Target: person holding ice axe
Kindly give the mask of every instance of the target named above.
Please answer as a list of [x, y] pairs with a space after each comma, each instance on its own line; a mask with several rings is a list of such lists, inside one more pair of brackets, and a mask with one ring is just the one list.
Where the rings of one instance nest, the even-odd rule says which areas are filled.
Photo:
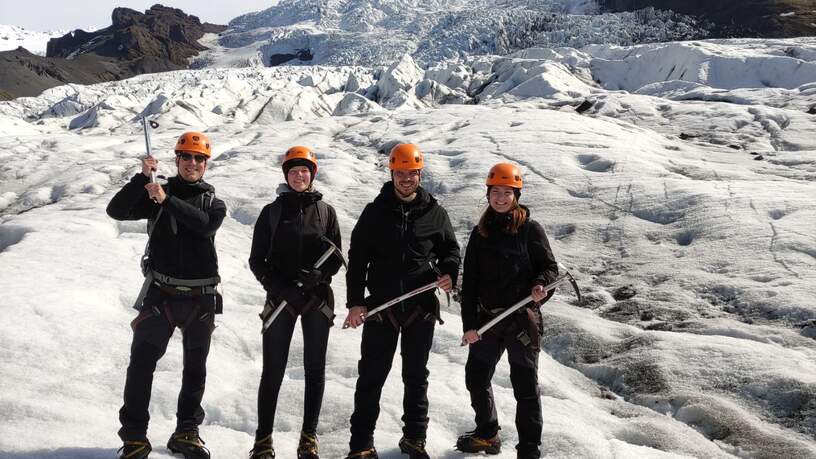
[[198, 428], [205, 416], [201, 403], [205, 391], [206, 365], [214, 324], [214, 315], [222, 312], [222, 299], [216, 287], [220, 282], [214, 237], [226, 214], [225, 202], [215, 197], [214, 187], [202, 180], [212, 153], [209, 137], [199, 132], [186, 132], [178, 138], [175, 147], [177, 175], [168, 179], [166, 184], [156, 183], [154, 176], [159, 161], [151, 155], [147, 123], [144, 119], [147, 156], [142, 159], [142, 168], [112, 199], [107, 208], [108, 215], [117, 220], [148, 220], [148, 243], [141, 263], [145, 280], [134, 306], [140, 313], [132, 322], [133, 338], [124, 391], [124, 403], [119, 413], [121, 425], [119, 435], [123, 442], [119, 458], [140, 459], [147, 458], [152, 446], [147, 438], [152, 381], [157, 362], [164, 354], [175, 328], [180, 328], [183, 337], [184, 355], [181, 388], [178, 400], [176, 431], [167, 443], [169, 450], [183, 454], [186, 459], [208, 459], [210, 455], [199, 435]]
[[275, 457], [272, 436], [279, 393], [287, 364], [291, 339], [299, 315], [303, 334], [303, 358], [305, 386], [304, 415], [297, 453], [298, 459], [318, 459], [317, 427], [324, 392], [326, 356], [329, 330], [333, 323], [334, 296], [330, 286], [331, 278], [344, 262], [341, 251], [341, 236], [334, 208], [323, 201], [322, 194], [314, 188], [314, 180], [318, 170], [317, 156], [308, 147], [295, 146], [288, 149], [283, 158], [282, 167], [286, 183], [279, 186], [277, 199], [263, 208], [255, 225], [249, 262], [250, 268], [267, 293], [266, 303], [262, 314], [263, 368], [258, 395], [258, 426], [250, 459], [270, 459]]
[[[465, 255], [461, 301], [462, 318], [464, 334], [461, 342], [470, 345], [465, 371], [467, 387], [475, 414], [476, 429], [458, 438], [456, 446], [460, 451], [471, 453], [483, 451], [489, 454], [500, 454], [501, 442], [498, 435], [499, 425], [490, 379], [501, 356], [507, 350], [510, 366], [510, 378], [517, 404], [515, 421], [518, 433], [517, 459], [539, 458], [543, 422], [537, 371], [542, 319], [538, 306], [553, 295], [553, 283], [560, 283], [558, 267], [544, 231], [540, 224], [530, 218], [530, 210], [519, 203], [522, 187], [522, 177], [518, 167], [509, 163], [499, 163], [491, 168], [486, 181], [488, 206], [470, 236]], [[572, 280], [570, 275], [562, 280]]]
[[[373, 438], [382, 390], [391, 367], [398, 340], [401, 344], [402, 376], [404, 387], [403, 437], [399, 442], [399, 449], [413, 459], [429, 457], [425, 449], [428, 421], [428, 360], [433, 338], [435, 322], [439, 317], [439, 302], [433, 291], [437, 287], [447, 292], [453, 289], [460, 261], [459, 248], [447, 213], [420, 184], [424, 161], [423, 154], [416, 145], [403, 143], [392, 147], [389, 157], [389, 167], [392, 180], [384, 184], [378, 196], [364, 208], [352, 233], [347, 274], [347, 306], [349, 310], [345, 323], [349, 327], [356, 328], [364, 323], [353, 412], [350, 422], [351, 433], [349, 458], [377, 458]], [[366, 287], [371, 296], [365, 298]]]

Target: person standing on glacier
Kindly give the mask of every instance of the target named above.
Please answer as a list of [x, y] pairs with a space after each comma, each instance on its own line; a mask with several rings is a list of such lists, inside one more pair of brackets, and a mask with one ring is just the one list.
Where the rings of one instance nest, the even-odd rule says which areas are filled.
[[121, 425], [119, 435], [123, 442], [119, 457], [123, 459], [142, 459], [147, 457], [152, 448], [147, 438], [151, 389], [157, 362], [164, 354], [175, 328], [180, 328], [183, 336], [184, 355], [181, 390], [178, 399], [176, 430], [167, 443], [168, 450], [185, 455], [185, 459], [208, 459], [210, 455], [199, 435], [198, 428], [205, 416], [201, 403], [205, 391], [206, 365], [214, 324], [214, 315], [222, 312], [221, 295], [214, 289], [220, 282], [214, 238], [226, 214], [226, 207], [223, 201], [214, 196], [214, 187], [202, 180], [212, 153], [209, 138], [200, 132], [186, 132], [178, 138], [175, 148], [177, 173], [164, 185], [150, 180], [159, 163], [151, 155], [142, 160], [142, 169], [112, 199], [107, 208], [108, 215], [117, 220], [148, 220], [148, 243], [142, 263], [145, 282], [134, 307], [141, 311], [131, 324], [133, 338], [124, 391], [124, 403], [119, 413]]
[[[436, 282], [438, 287], [447, 292], [453, 288], [460, 264], [459, 248], [447, 212], [420, 184], [424, 161], [423, 154], [416, 145], [403, 143], [393, 147], [388, 158], [392, 180], [384, 184], [378, 196], [364, 208], [351, 235], [347, 276], [347, 325], [354, 328], [364, 324], [353, 412], [350, 422], [351, 433], [349, 458], [377, 458], [373, 435], [379, 413], [380, 398], [399, 341], [401, 346], [404, 413], [402, 419], [404, 426], [399, 448], [413, 459], [425, 459], [429, 457], [425, 449], [429, 407], [427, 394], [429, 372], [427, 366], [436, 321], [439, 317], [439, 302], [432, 290], [407, 299], [373, 316], [365, 315], [369, 309], [424, 285]], [[367, 299], [364, 294], [366, 287], [371, 295]]]
[[[334, 296], [330, 282], [341, 266], [341, 236], [335, 209], [323, 200], [323, 195], [314, 188], [314, 181], [318, 170], [317, 155], [305, 146], [293, 146], [283, 155], [282, 168], [286, 183], [279, 186], [277, 199], [263, 208], [254, 227], [249, 266], [255, 276], [267, 292], [267, 308], [261, 316], [267, 329], [263, 330], [263, 370], [258, 393], [258, 425], [250, 459], [272, 459], [276, 456], [272, 437], [279, 394], [287, 365], [291, 340], [299, 316], [303, 335], [303, 364], [305, 385], [303, 418], [299, 442], [296, 453], [298, 459], [318, 459], [317, 425], [324, 395], [326, 355], [330, 328], [333, 324]], [[315, 265], [327, 251], [335, 251], [318, 266]], [[275, 316], [274, 310], [280, 307], [285, 308]]]
[[[465, 371], [466, 384], [475, 414], [476, 428], [458, 438], [456, 449], [469, 453], [499, 454], [501, 450], [498, 419], [491, 383], [496, 366], [503, 353], [507, 351], [510, 367], [510, 379], [516, 401], [516, 427], [518, 432], [517, 459], [539, 459], [543, 421], [538, 380], [538, 361], [543, 318], [538, 307], [552, 296], [553, 291], [548, 292], [543, 289], [558, 277], [558, 268], [545, 233], [540, 224], [530, 218], [530, 210], [519, 203], [523, 182], [519, 169], [511, 163], [499, 163], [491, 168], [486, 179], [488, 206], [470, 236], [465, 255], [461, 301], [463, 329], [462, 343], [470, 346]], [[476, 330], [509, 307], [530, 295], [532, 301], [495, 325], [480, 336]]]

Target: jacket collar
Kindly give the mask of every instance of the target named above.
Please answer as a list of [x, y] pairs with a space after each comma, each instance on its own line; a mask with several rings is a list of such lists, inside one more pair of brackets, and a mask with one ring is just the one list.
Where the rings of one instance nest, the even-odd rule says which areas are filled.
[[374, 201], [377, 204], [388, 209], [406, 206], [412, 210], [417, 209], [424, 209], [436, 203], [436, 199], [421, 186], [417, 187], [417, 195], [415, 199], [409, 202], [402, 201], [396, 196], [394, 186], [392, 181], [387, 181], [382, 187], [379, 194]]
[[188, 182], [178, 176], [173, 176], [168, 179], [168, 185], [172, 190], [172, 194], [181, 198], [185, 198], [197, 195], [206, 192], [214, 192], [215, 190], [213, 186], [202, 180], [195, 182]]
[[282, 199], [304, 199], [314, 201], [322, 200], [322, 194], [318, 191], [316, 189], [313, 184], [306, 191], [300, 192], [295, 191], [285, 183], [280, 183], [276, 190], [277, 195]]

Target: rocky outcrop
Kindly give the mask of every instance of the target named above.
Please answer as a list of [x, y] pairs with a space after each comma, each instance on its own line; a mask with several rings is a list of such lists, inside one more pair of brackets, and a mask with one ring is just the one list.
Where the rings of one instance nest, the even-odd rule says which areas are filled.
[[126, 8], [113, 9], [111, 26], [94, 32], [75, 31], [49, 41], [45, 58], [33, 54], [21, 48], [13, 51], [0, 52], [0, 89], [4, 98], [37, 95], [45, 89], [67, 83], [90, 84], [127, 78], [140, 74], [184, 69], [188, 68], [188, 59], [205, 49], [198, 41], [205, 33], [218, 33], [224, 30], [225, 26], [203, 23], [195, 16], [185, 14], [182, 10], [155, 5], [144, 13]]
[[112, 11], [112, 26], [92, 33], [77, 31], [49, 41], [46, 56], [68, 58], [83, 54], [92, 54], [127, 61], [134, 61], [149, 57], [165, 61], [180, 68], [186, 68], [188, 58], [205, 49], [198, 41], [205, 33], [217, 33], [225, 30], [224, 26], [203, 23], [195, 16], [185, 14], [182, 10], [155, 5], [143, 14], [129, 8], [117, 8]]

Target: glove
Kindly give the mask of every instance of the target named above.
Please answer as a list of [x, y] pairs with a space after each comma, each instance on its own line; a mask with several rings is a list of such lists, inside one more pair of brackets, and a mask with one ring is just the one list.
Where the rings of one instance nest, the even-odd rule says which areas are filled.
[[317, 269], [302, 269], [298, 277], [299, 282], [300, 282], [305, 290], [311, 290], [321, 283], [323, 280], [323, 275], [321, 271]]
[[299, 310], [306, 304], [310, 297], [303, 291], [303, 289], [294, 285], [292, 285], [283, 289], [280, 294], [283, 299], [290, 305], [294, 308]]
[[321, 297], [305, 291], [303, 289], [296, 286], [291, 286], [286, 288], [282, 291], [281, 296], [287, 303], [290, 306], [300, 313], [304, 312], [315, 306], [319, 305], [321, 301]]
[[263, 287], [266, 292], [273, 295], [276, 294], [277, 290], [276, 285], [275, 286], [269, 276], [262, 276], [259, 280]]

